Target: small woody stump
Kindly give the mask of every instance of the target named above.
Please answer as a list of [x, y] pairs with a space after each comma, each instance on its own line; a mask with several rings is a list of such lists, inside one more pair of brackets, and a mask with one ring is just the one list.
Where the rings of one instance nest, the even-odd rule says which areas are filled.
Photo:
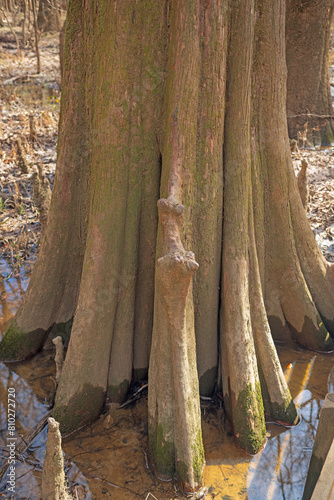
[[51, 416], [48, 420], [48, 438], [43, 468], [42, 479], [42, 494], [41, 496], [42, 500], [71, 500], [71, 497], [66, 490], [65, 483], [64, 463], [63, 452], [61, 446], [61, 434], [59, 430], [59, 423], [55, 421]]
[[43, 170], [42, 165], [38, 165], [38, 168], [34, 172], [32, 176], [33, 185], [34, 193], [34, 200], [40, 216], [40, 221], [42, 232], [43, 232], [46, 226], [48, 218], [48, 214], [51, 201], [51, 190], [49, 182]]
[[301, 168], [298, 174], [297, 178], [297, 182], [298, 188], [303, 206], [306, 212], [307, 212], [309, 197], [308, 179], [307, 172], [308, 162], [304, 159], [302, 159], [301, 166]]

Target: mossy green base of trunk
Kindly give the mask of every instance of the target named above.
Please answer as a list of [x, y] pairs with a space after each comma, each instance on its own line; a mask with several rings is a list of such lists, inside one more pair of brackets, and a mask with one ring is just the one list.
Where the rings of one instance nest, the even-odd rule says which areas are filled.
[[27, 333], [22, 330], [17, 324], [15, 320], [14, 320], [9, 327], [0, 343], [0, 361], [18, 361], [29, 357], [33, 355], [38, 351], [38, 346], [42, 345], [47, 332], [42, 329], [36, 329], [35, 331]]
[[[202, 484], [203, 478], [203, 471], [205, 464], [205, 457], [201, 431], [197, 437], [195, 443], [192, 448], [194, 460], [192, 465], [193, 467], [195, 480], [199, 485]], [[187, 484], [188, 470], [186, 464], [180, 461], [177, 461], [176, 468], [177, 478], [184, 486], [186, 492], [191, 490]]]
[[149, 432], [149, 446], [151, 453], [152, 464], [154, 468], [158, 471], [158, 475], [165, 479], [169, 479], [174, 476], [175, 468], [175, 452], [174, 443], [166, 440], [166, 436], [170, 435], [170, 429], [163, 429], [162, 425], [158, 425], [154, 432], [153, 430]]
[[[261, 385], [257, 384], [255, 391], [250, 383], [239, 395], [234, 413], [233, 428], [234, 426], [234, 433], [240, 445], [247, 453], [256, 454], [261, 448], [265, 440], [266, 432], [265, 422], [263, 417], [264, 413], [261, 391]], [[253, 421], [253, 425], [249, 425], [249, 420]]]
[[[158, 472], [158, 476], [164, 479], [168, 479], [173, 477], [176, 473], [177, 478], [187, 492], [192, 490], [187, 485], [187, 479], [189, 475], [189, 467], [182, 461], [175, 459], [176, 455], [174, 443], [167, 440], [166, 436], [170, 435], [170, 430], [166, 429], [164, 430], [160, 424], [155, 431], [149, 434], [149, 444], [152, 455], [153, 466]], [[194, 460], [192, 465], [194, 472], [195, 479], [198, 484], [202, 484], [203, 476], [203, 470], [205, 462], [204, 451], [201, 432], [192, 447]]]
[[295, 425], [298, 421], [298, 414], [294, 403], [292, 399], [283, 406], [276, 403], [270, 403], [270, 417], [276, 421], [283, 422], [290, 425]]
[[60, 398], [56, 398], [56, 400], [53, 412], [53, 418], [60, 423], [60, 430], [62, 434], [68, 434], [78, 429], [82, 426], [97, 419], [102, 411], [105, 397], [104, 391], [99, 387], [95, 387], [85, 384], [82, 389], [82, 391], [71, 398], [69, 402], [64, 403]]
[[130, 383], [129, 380], [122, 380], [124, 381], [117, 386], [109, 386], [107, 391], [107, 395], [110, 399], [113, 402], [118, 403], [122, 403], [127, 395]]

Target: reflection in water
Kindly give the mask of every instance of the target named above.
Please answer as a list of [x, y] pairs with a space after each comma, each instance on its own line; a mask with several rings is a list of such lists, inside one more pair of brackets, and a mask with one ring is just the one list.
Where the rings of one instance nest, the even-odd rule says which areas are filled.
[[[294, 346], [278, 347], [279, 356], [293, 397], [298, 406], [301, 419], [297, 427], [289, 428], [271, 423], [267, 424], [267, 445], [257, 456], [249, 456], [236, 446], [222, 410], [209, 404], [203, 406], [203, 434], [207, 464], [204, 475], [205, 483], [210, 489], [206, 499], [296, 500], [301, 498], [310, 458], [321, 406], [328, 390], [334, 392], [334, 354], [319, 354], [301, 349]], [[128, 499], [145, 499], [149, 491], [159, 500], [179, 499], [184, 498], [176, 483], [158, 481], [148, 467], [147, 418], [147, 399], [143, 398], [133, 406], [119, 410], [112, 408], [110, 425], [106, 425], [105, 416], [92, 425], [63, 440], [67, 476], [75, 498], [95, 499], [110, 498], [119, 500]], [[12, 386], [16, 388], [17, 411], [16, 427], [18, 436], [27, 434], [45, 414], [52, 403], [55, 390], [54, 351], [43, 351], [32, 359], [21, 363], [0, 364], [0, 429], [1, 462], [5, 461], [6, 432], [7, 389]], [[38, 499], [40, 495], [41, 472], [48, 429], [44, 429], [34, 440], [22, 459], [17, 461], [17, 499]], [[22, 276], [0, 282], [2, 323], [1, 330], [4, 331], [28, 283], [28, 277]], [[0, 484], [0, 493], [6, 493], [6, 476]], [[10, 270], [3, 265], [2, 274], [6, 275]]]
[[[40, 359], [43, 362], [38, 366], [36, 362], [22, 363], [19, 365], [15, 363], [6, 365], [1, 362], [0, 375], [0, 403], [1, 425], [0, 448], [1, 446], [1, 464], [5, 458], [8, 448], [6, 448], [8, 435], [6, 431], [7, 389], [13, 387], [15, 388], [16, 403], [16, 437], [25, 436], [36, 424], [46, 412], [46, 398], [40, 395], [52, 392], [52, 385], [43, 384], [44, 380], [43, 372], [50, 362], [50, 355], [48, 355], [49, 361], [44, 353]], [[18, 496], [14, 498], [39, 498], [36, 495], [39, 486], [41, 474], [41, 468], [38, 466], [43, 462], [44, 449], [46, 442], [46, 429], [37, 436], [27, 454], [26, 455], [26, 463], [18, 461], [16, 464], [16, 475], [18, 487], [21, 483], [21, 491], [24, 496]], [[5, 477], [1, 484], [1, 492], [7, 481], [7, 477]]]
[[19, 303], [28, 285], [29, 277], [22, 268], [18, 271], [12, 271], [12, 269], [5, 260], [0, 258], [0, 332], [3, 332], [6, 328], [12, 317], [16, 311]]
[[[308, 454], [303, 451], [307, 448], [306, 444], [310, 439], [308, 435], [309, 428], [306, 422], [305, 417], [308, 412], [306, 401], [312, 398], [312, 393], [306, 389], [310, 378], [315, 360], [315, 355], [306, 363], [290, 363], [286, 372], [286, 377], [289, 384], [292, 396], [299, 409], [300, 424], [292, 430], [283, 427], [284, 431], [275, 438], [268, 440], [267, 446], [256, 458], [256, 468], [252, 462], [247, 479], [247, 488], [249, 498], [260, 496], [269, 500], [298, 499], [302, 497], [304, 480], [308, 465]], [[315, 439], [312, 434], [311, 439]], [[305, 444], [304, 448], [301, 443]]]
[[328, 377], [328, 387], [327, 392], [330, 393], [334, 393], [334, 365]]

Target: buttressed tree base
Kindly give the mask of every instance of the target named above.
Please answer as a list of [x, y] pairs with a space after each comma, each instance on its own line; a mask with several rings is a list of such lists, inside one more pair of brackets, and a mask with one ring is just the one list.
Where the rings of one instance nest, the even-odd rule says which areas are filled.
[[30, 284], [13, 322], [0, 344], [1, 359], [14, 360], [30, 357], [43, 347], [46, 338], [61, 335], [69, 345], [55, 400], [54, 416], [65, 434], [99, 417], [107, 396], [114, 402], [124, 399], [130, 384], [149, 375], [149, 439], [153, 464], [160, 474], [176, 475], [189, 491], [201, 484], [204, 459], [200, 423], [199, 394], [210, 397], [217, 387], [223, 391], [225, 412], [231, 421], [236, 439], [247, 452], [256, 453], [265, 443], [265, 417], [294, 424], [298, 418], [273, 343], [292, 339], [309, 349], [333, 350], [334, 316], [333, 267], [321, 255], [303, 209], [291, 163], [286, 115], [285, 0], [254, 0], [138, 1], [106, 2], [70, 0], [67, 18], [57, 170], [48, 223]]

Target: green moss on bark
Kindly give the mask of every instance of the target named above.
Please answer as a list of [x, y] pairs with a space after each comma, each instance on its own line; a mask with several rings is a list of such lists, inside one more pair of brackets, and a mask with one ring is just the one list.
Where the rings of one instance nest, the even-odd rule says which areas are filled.
[[129, 387], [130, 383], [129, 380], [123, 380], [119, 385], [115, 386], [109, 386], [108, 389], [107, 394], [108, 396], [111, 400], [113, 402], [122, 403], [124, 399], [127, 394]]
[[94, 387], [88, 384], [85, 384], [80, 393], [75, 394], [66, 404], [61, 401], [63, 400], [57, 398], [53, 412], [53, 418], [60, 423], [60, 430], [62, 434], [67, 434], [76, 430], [82, 426], [98, 418], [102, 410], [105, 396], [103, 389], [100, 387]]
[[149, 445], [151, 452], [152, 456], [153, 464], [157, 472], [167, 477], [173, 477], [175, 470], [175, 452], [174, 443], [166, 440], [165, 437], [170, 433], [170, 429], [164, 429], [160, 423], [154, 431], [149, 433]]
[[34, 354], [42, 344], [46, 333], [43, 329], [38, 329], [32, 332], [26, 333], [18, 326], [15, 320], [14, 320], [9, 327], [0, 343], [0, 360], [5, 361], [11, 361], [24, 359]]
[[247, 384], [244, 390], [240, 392], [234, 414], [234, 432], [242, 448], [247, 452], [253, 454], [257, 453], [262, 446], [265, 439], [266, 431], [264, 417], [264, 411], [260, 383], [256, 383], [255, 391], [251, 384]]
[[[203, 470], [205, 462], [204, 450], [202, 438], [202, 434], [203, 433], [199, 432], [195, 443], [192, 447], [193, 457], [192, 469], [194, 474], [194, 479], [197, 484], [200, 485], [202, 484], [203, 476]], [[189, 474], [191, 467], [185, 463], [180, 461], [176, 461], [176, 471], [178, 480], [184, 485], [190, 482], [189, 479]]]
[[283, 405], [276, 403], [270, 403], [270, 413], [272, 418], [277, 421], [281, 421], [287, 423], [291, 425], [295, 425], [298, 420], [298, 414], [294, 403], [292, 399], [290, 401], [286, 401]]
[[194, 456], [193, 467], [194, 472], [195, 480], [198, 484], [202, 484], [202, 476], [205, 459], [204, 450], [202, 436], [201, 430], [197, 436], [196, 443], [193, 447], [193, 452]]

